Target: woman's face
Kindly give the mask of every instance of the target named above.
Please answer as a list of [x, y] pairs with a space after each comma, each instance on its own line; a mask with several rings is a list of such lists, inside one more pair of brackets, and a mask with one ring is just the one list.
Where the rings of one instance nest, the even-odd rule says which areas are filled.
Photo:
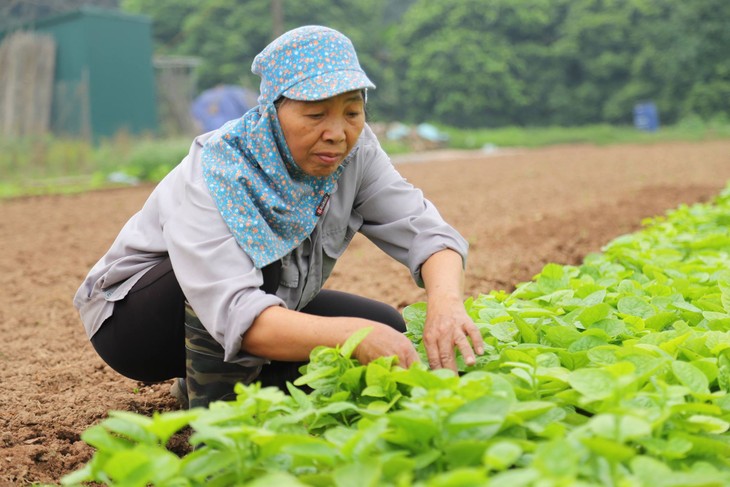
[[329, 176], [336, 170], [355, 145], [363, 129], [365, 121], [364, 100], [360, 91], [352, 91], [319, 101], [302, 101], [286, 99], [278, 106], [278, 116], [286, 142], [295, 161], [302, 171], [311, 176]]

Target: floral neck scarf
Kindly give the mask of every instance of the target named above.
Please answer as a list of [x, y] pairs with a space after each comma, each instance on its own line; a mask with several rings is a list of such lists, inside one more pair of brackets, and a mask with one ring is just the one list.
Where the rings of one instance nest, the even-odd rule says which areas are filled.
[[242, 118], [228, 122], [205, 144], [202, 154], [203, 175], [216, 206], [238, 244], [252, 260], [257, 268], [261, 268], [283, 257], [299, 246], [312, 232], [327, 203], [345, 162], [329, 177], [316, 177], [305, 174], [295, 163], [286, 144], [278, 119], [275, 106], [271, 103], [264, 108], [257, 107], [246, 113]]

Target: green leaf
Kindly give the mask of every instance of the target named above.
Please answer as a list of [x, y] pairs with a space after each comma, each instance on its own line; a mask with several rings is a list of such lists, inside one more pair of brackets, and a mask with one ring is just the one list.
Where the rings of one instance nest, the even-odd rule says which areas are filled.
[[609, 414], [600, 414], [593, 417], [588, 423], [588, 428], [597, 435], [601, 437], [615, 440], [622, 443], [632, 439], [646, 437], [650, 436], [652, 432], [651, 424], [643, 419], [631, 415]]
[[630, 466], [635, 475], [642, 481], [642, 485], [662, 485], [661, 482], [672, 475], [672, 471], [670, 467], [664, 463], [656, 459], [642, 455], [634, 457], [630, 462]]
[[607, 294], [605, 289], [599, 289], [586, 296], [583, 300], [584, 305], [589, 306], [601, 303], [605, 300]]
[[485, 472], [477, 468], [460, 468], [433, 476], [428, 483], [428, 487], [470, 487], [480, 485], [484, 485], [487, 480]]
[[358, 430], [339, 451], [345, 458], [354, 459], [362, 459], [370, 455], [370, 452], [377, 449], [377, 445], [381, 442], [384, 435], [388, 428], [387, 420], [380, 417], [377, 421], [371, 421], [361, 420], [358, 424]]
[[508, 343], [513, 341], [519, 332], [518, 327], [514, 323], [510, 322], [503, 322], [488, 327], [489, 333], [500, 341]]
[[614, 339], [620, 335], [626, 334], [630, 333], [627, 330], [625, 322], [617, 319], [611, 318], [606, 318], [593, 323], [588, 329], [596, 329], [601, 330], [605, 332], [607, 336]]
[[501, 397], [485, 396], [469, 402], [460, 407], [447, 417], [443, 424], [453, 439], [466, 437], [489, 438], [498, 432], [505, 419], [510, 407], [511, 401]]
[[287, 382], [286, 386], [290, 396], [294, 399], [300, 409], [308, 409], [312, 407], [312, 401], [306, 393], [289, 382]]
[[568, 381], [571, 386], [589, 400], [599, 400], [609, 398], [616, 392], [617, 382], [613, 375], [606, 371], [601, 369], [579, 369], [570, 373]]
[[453, 384], [458, 384], [458, 378], [450, 371], [446, 369], [440, 369], [436, 371], [426, 370], [424, 364], [416, 364], [407, 370], [397, 370], [392, 373], [393, 380], [399, 383], [415, 387], [422, 387], [428, 390], [448, 389]]
[[104, 421], [103, 425], [107, 430], [130, 439], [136, 442], [150, 444], [155, 444], [159, 442], [158, 437], [146, 429], [152, 424], [152, 420], [148, 417], [128, 412], [117, 411], [112, 413], [108, 419]]
[[93, 426], [84, 431], [81, 436], [82, 440], [91, 446], [101, 451], [115, 452], [129, 448], [134, 444], [128, 440], [120, 438], [111, 434], [108, 430], [104, 428], [102, 424]]
[[108, 475], [123, 485], [144, 485], [149, 483], [158, 484], [174, 476], [179, 468], [180, 460], [177, 456], [163, 448], [157, 448], [141, 445], [137, 448], [117, 452], [105, 465], [105, 470]]
[[555, 346], [567, 349], [571, 344], [581, 338], [582, 334], [576, 329], [562, 326], [555, 326], [546, 328], [546, 337], [550, 343]]
[[578, 315], [578, 320], [586, 327], [588, 327], [594, 323], [608, 317], [612, 309], [607, 303], [600, 303], [594, 305], [585, 307]]
[[722, 434], [726, 432], [730, 429], [730, 423], [717, 417], [702, 415], [691, 415], [687, 420], [691, 425], [704, 432], [712, 434]]
[[645, 326], [650, 329], [657, 331], [661, 331], [676, 321], [680, 319], [677, 313], [673, 312], [663, 311], [649, 317], [645, 320]]
[[607, 459], [613, 462], [624, 462], [632, 458], [636, 455], [636, 450], [619, 442], [612, 439], [601, 437], [584, 437], [580, 439], [581, 443], [594, 452], [594, 454]]
[[402, 313], [407, 325], [412, 326], [419, 326], [422, 331], [422, 329], [426, 319], [427, 313], [427, 303], [423, 302], [418, 302], [405, 307]]
[[635, 296], [627, 296], [620, 299], [617, 304], [617, 308], [619, 312], [625, 314], [642, 318], [647, 318], [655, 314], [654, 308], [644, 300]]
[[414, 443], [418, 444], [427, 445], [433, 438], [439, 434], [441, 426], [437, 418], [433, 418], [434, 414], [424, 410], [403, 410], [396, 411], [388, 415], [388, 420], [391, 427], [391, 431], [388, 435], [389, 441], [394, 441], [400, 444], [409, 445]]
[[510, 313], [519, 332], [521, 339], [522, 343], [538, 343], [538, 335], [534, 325], [530, 324], [521, 317], [520, 317], [518, 313]]
[[563, 267], [557, 264], [549, 263], [543, 269], [537, 278], [537, 283], [540, 289], [546, 294], [563, 289], [567, 283], [567, 279]]
[[609, 346], [595, 347], [587, 351], [587, 356], [593, 365], [608, 365], [616, 363], [618, 361], [617, 352], [619, 348], [614, 346], [608, 345]]
[[482, 465], [482, 461], [487, 445], [483, 439], [479, 438], [471, 438], [460, 440], [450, 441], [443, 447], [444, 451], [443, 460], [446, 462], [448, 471], [463, 467], [472, 467]]
[[674, 435], [675, 437], [686, 440], [692, 443], [692, 447], [691, 454], [699, 456], [704, 456], [708, 458], [716, 457], [724, 460], [730, 457], [730, 445], [724, 437], [719, 435], [710, 435], [690, 434], [683, 431], [677, 431]]
[[719, 281], [718, 284], [721, 294], [721, 302], [724, 309], [726, 313], [730, 314], [730, 281]]
[[486, 467], [491, 470], [501, 471], [510, 467], [516, 463], [518, 459], [522, 456], [523, 452], [522, 448], [514, 442], [506, 441], [498, 441], [489, 446], [489, 447], [484, 454], [483, 462]]
[[533, 465], [547, 477], [572, 478], [576, 475], [578, 470], [580, 457], [575, 445], [564, 439], [557, 439], [539, 445], [535, 453]]
[[267, 487], [276, 486], [299, 487], [307, 487], [309, 484], [302, 483], [294, 476], [284, 472], [270, 472], [246, 483], [246, 487]]
[[80, 469], [65, 475], [61, 478], [61, 485], [66, 486], [76, 486], [80, 485], [84, 482], [90, 482], [95, 480], [93, 473], [93, 469], [91, 463], [85, 465]]
[[510, 348], [506, 348], [502, 350], [503, 362], [512, 362], [524, 364], [529, 365], [533, 367], [537, 365], [536, 358], [524, 351]]
[[372, 385], [374, 386], [369, 386], [364, 389], [361, 393], [362, 396], [371, 397], [375, 397], [379, 398], [386, 397], [386, 393], [384, 389], [379, 385]]
[[707, 378], [702, 371], [695, 366], [689, 363], [681, 361], [674, 361], [671, 366], [674, 376], [678, 379], [680, 383], [689, 388], [692, 393], [697, 394], [709, 394], [709, 383]]
[[260, 451], [259, 456], [263, 458], [273, 457], [282, 454], [290, 455], [297, 461], [304, 461], [305, 463], [316, 462], [328, 465], [334, 465], [339, 455], [339, 451], [335, 446], [320, 438], [316, 438], [305, 434], [287, 434], [283, 432], [275, 435], [271, 434], [254, 438], [252, 439], [259, 447]]
[[195, 410], [183, 410], [179, 411], [169, 411], [163, 414], [155, 412], [153, 416], [153, 421], [148, 429], [157, 436], [161, 444], [166, 444], [172, 435], [189, 425], [191, 421], [198, 417], [199, 412]]
[[372, 327], [366, 327], [358, 330], [350, 335], [350, 336], [340, 348], [340, 354], [346, 358], [350, 358], [355, 349], [367, 336], [372, 331]]
[[[334, 470], [333, 475], [336, 487], [378, 487], [381, 474], [381, 467], [377, 460], [370, 460], [366, 462], [357, 462], [343, 465]], [[269, 484], [272, 485], [283, 485], [281, 484]]]
[[636, 441], [641, 445], [644, 446], [647, 450], [655, 455], [667, 458], [668, 459], [676, 459], [685, 458], [687, 454], [692, 448], [692, 443], [685, 439], [675, 437], [671, 437], [665, 441], [665, 439], [649, 437], [650, 438], [642, 438]]
[[234, 465], [240, 460], [238, 453], [235, 450], [229, 449], [220, 450], [203, 446], [184, 457], [180, 471], [181, 475], [193, 479], [197, 479], [201, 482], [203, 481], [208, 482], [213, 478], [231, 470]]

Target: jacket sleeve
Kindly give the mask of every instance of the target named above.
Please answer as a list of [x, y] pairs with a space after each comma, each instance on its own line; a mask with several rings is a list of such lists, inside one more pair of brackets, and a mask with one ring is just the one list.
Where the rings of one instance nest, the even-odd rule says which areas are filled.
[[468, 243], [453, 227], [446, 223], [433, 204], [424, 197], [423, 193], [405, 180], [398, 172], [373, 135], [361, 145], [362, 169], [361, 182], [355, 202], [354, 210], [362, 216], [363, 224], [360, 231], [386, 253], [408, 267], [415, 282], [422, 287], [423, 283], [420, 273], [421, 266], [430, 256], [439, 251], [448, 248], [460, 254], [465, 265], [468, 249]]
[[262, 273], [240, 247], [228, 229], [209, 193], [200, 169], [200, 151], [202, 147], [198, 146], [191, 151], [191, 160], [182, 176], [182, 196], [176, 211], [163, 226], [163, 233], [176, 277], [186, 298], [211, 336], [222, 345], [225, 351], [224, 360], [248, 366], [262, 364], [266, 359], [245, 354], [240, 348], [242, 337], [262, 311], [271, 306], [286, 306], [282, 300], [259, 289], [263, 282]]

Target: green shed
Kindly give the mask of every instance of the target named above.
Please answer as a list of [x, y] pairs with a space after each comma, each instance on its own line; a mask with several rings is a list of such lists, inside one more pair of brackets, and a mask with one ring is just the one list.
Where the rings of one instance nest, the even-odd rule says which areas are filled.
[[48, 35], [55, 40], [56, 50], [51, 129], [55, 134], [90, 137], [96, 140], [113, 136], [122, 130], [133, 134], [156, 133], [158, 127], [151, 25], [151, 20], [145, 16], [131, 15], [117, 11], [84, 6], [78, 10], [35, 21], [24, 29]]

